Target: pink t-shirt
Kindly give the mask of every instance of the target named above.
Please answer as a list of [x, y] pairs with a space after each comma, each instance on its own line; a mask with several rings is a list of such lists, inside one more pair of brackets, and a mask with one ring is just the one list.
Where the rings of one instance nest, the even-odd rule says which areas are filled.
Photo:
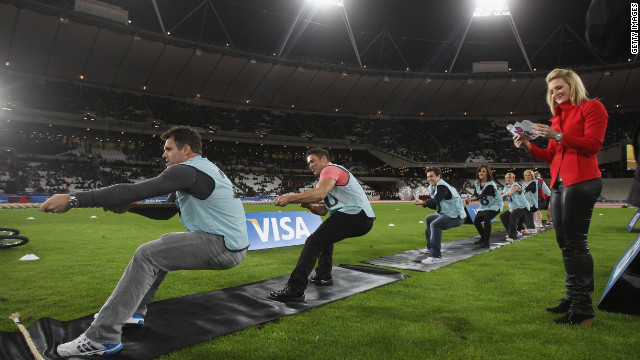
[[347, 184], [349, 180], [349, 173], [339, 167], [335, 166], [326, 166], [321, 172], [319, 179], [328, 178], [334, 179], [336, 181], [336, 185], [343, 186]]

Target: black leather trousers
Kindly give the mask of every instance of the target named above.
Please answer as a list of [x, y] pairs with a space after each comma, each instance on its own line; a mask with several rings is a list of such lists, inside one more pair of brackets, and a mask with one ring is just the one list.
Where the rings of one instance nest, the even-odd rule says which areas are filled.
[[587, 237], [594, 206], [602, 190], [602, 180], [598, 178], [577, 183], [567, 187], [562, 182], [557, 181], [552, 189], [551, 200], [552, 212], [557, 241], [561, 250], [566, 273], [566, 291], [565, 300], [572, 302], [570, 312], [578, 314], [594, 315], [591, 295], [594, 289], [593, 270], [593, 260], [588, 245]]

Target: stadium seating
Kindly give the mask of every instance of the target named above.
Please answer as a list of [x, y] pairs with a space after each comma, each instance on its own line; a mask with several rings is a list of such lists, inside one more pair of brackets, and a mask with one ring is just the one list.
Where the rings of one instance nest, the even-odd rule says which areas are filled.
[[[44, 181], [34, 180], [42, 175], [30, 168], [43, 165], [29, 165], [20, 158], [20, 187], [31, 192], [64, 191], [138, 179], [126, 173], [113, 173], [99, 169], [100, 165], [115, 168], [135, 165], [160, 170], [163, 161], [159, 160], [161, 141], [154, 135], [173, 125], [188, 125], [202, 128], [203, 132], [223, 131], [227, 134], [249, 134], [267, 139], [273, 136], [288, 136], [313, 145], [317, 140], [370, 146], [391, 155], [420, 162], [439, 163], [531, 163], [536, 161], [527, 154], [513, 148], [510, 135], [506, 129], [507, 120], [471, 119], [402, 119], [275, 112], [261, 109], [218, 107], [192, 99], [177, 99], [75, 84], [4, 72], [0, 74], [0, 82], [11, 91], [7, 98], [18, 112], [22, 109], [34, 109], [65, 114], [63, 118], [86, 122], [79, 126], [12, 121], [5, 124], [6, 145], [21, 154], [43, 161], [63, 160], [76, 167], [85, 169], [79, 182], [61, 169], [62, 176], [50, 176]], [[272, 195], [279, 193], [303, 191], [312, 186], [313, 180], [295, 176], [308, 173], [304, 147], [262, 144], [254, 142], [243, 142], [241, 147], [230, 141], [205, 142], [203, 153], [217, 163], [228, 173], [253, 174], [256, 180], [238, 180], [238, 191], [244, 194]], [[387, 166], [379, 159], [364, 150], [331, 149], [333, 161], [349, 168], [358, 176], [387, 176], [403, 178], [411, 174]], [[605, 146], [628, 142], [640, 116], [640, 112], [612, 112], [604, 141]], [[141, 128], [140, 132], [111, 131], [94, 128], [99, 123]], [[632, 176], [621, 166], [608, 166], [608, 177]], [[461, 178], [455, 177], [449, 181], [463, 193], [470, 189]], [[411, 186], [425, 185], [422, 173], [416, 175], [418, 179], [405, 181]], [[384, 190], [379, 194], [381, 198], [393, 197], [393, 191]], [[11, 167], [0, 161], [0, 174]], [[5, 171], [0, 183], [5, 185], [10, 176]], [[373, 189], [365, 189], [373, 196], [378, 196]], [[545, 140], [536, 140], [540, 146], [546, 146]], [[544, 122], [548, 119], [533, 119], [534, 122]]]

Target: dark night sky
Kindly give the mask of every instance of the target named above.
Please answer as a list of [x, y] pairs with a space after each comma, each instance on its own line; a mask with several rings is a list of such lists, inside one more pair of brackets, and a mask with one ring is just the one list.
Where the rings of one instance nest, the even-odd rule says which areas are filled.
[[[359, 66], [339, 8], [314, 9], [308, 6], [301, 12], [305, 0], [210, 0], [185, 19], [188, 14], [201, 4], [203, 0], [156, 0], [166, 30], [172, 30], [172, 36], [218, 45], [230, 43], [236, 48], [263, 53], [278, 52], [298, 13], [304, 21], [298, 22], [283, 52], [284, 57], [308, 57], [343, 62], [348, 66]], [[400, 71], [408, 65], [414, 71], [441, 72], [449, 67], [475, 6], [475, 0], [344, 0], [347, 14], [363, 64], [372, 67]], [[544, 68], [573, 65], [600, 64], [598, 60], [580, 40], [585, 38], [585, 18], [590, 0], [510, 0], [508, 5], [533, 67]], [[514, 71], [526, 70], [526, 63], [506, 17], [496, 18], [474, 18], [455, 65], [454, 71], [467, 71], [475, 61], [507, 61]], [[157, 32], [162, 32], [151, 1], [102, 0], [128, 10], [134, 26]], [[624, 61], [625, 53], [603, 58], [607, 62]]]

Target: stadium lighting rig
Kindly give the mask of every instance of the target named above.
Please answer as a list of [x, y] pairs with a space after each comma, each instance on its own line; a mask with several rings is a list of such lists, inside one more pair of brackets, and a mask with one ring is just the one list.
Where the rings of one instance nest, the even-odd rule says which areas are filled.
[[[352, 29], [349, 20], [346, 8], [342, 0], [303, 0], [303, 4], [300, 9], [294, 21], [284, 39], [276, 57], [280, 58], [292, 35], [297, 26], [300, 21], [309, 21], [319, 6], [320, 7], [337, 7], [342, 15], [350, 41], [361, 69], [364, 69]], [[301, 26], [300, 32], [304, 31], [305, 26]], [[309, 18], [304, 20], [303, 17]]]
[[505, 0], [476, 0], [476, 8], [468, 23], [455, 55], [447, 72], [451, 73], [469, 29], [474, 18], [479, 17], [506, 17], [512, 31], [516, 39], [530, 72], [534, 72], [520, 36], [515, 23]]

